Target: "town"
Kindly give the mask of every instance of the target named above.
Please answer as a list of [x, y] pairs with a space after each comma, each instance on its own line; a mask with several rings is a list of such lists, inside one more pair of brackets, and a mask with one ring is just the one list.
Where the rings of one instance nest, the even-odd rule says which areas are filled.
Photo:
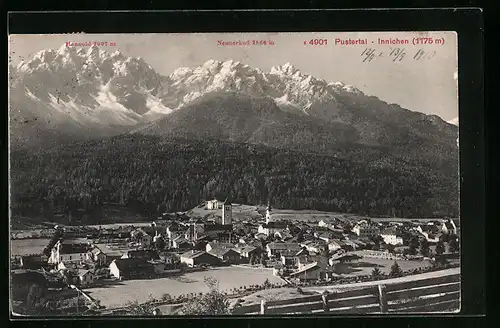
[[[416, 220], [389, 218], [380, 219], [313, 211], [290, 211], [273, 208], [271, 203], [260, 207], [232, 203], [229, 198], [208, 200], [188, 212], [166, 213], [148, 222], [95, 226], [75, 226], [49, 225], [43, 229], [11, 231], [11, 269], [12, 307], [17, 314], [33, 311], [65, 314], [78, 312], [93, 313], [118, 309], [134, 302], [143, 303], [154, 299], [158, 303], [182, 303], [191, 296], [204, 293], [203, 277], [215, 277], [228, 298], [240, 299], [244, 296], [248, 297], [262, 289], [285, 289], [292, 286], [323, 286], [416, 274], [459, 266], [459, 219], [428, 219]], [[22, 243], [30, 244], [39, 240], [39, 253], [32, 246], [23, 251]], [[35, 304], [45, 304], [42, 309]]]

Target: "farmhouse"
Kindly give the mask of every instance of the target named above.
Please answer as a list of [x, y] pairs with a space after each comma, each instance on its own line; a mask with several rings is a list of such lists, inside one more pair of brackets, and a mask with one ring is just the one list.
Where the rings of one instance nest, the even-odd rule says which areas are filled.
[[131, 258], [127, 258], [125, 259], [119, 259], [115, 260], [110, 264], [109, 268], [111, 275], [119, 279], [132, 279], [137, 278], [150, 277], [154, 275], [154, 268], [152, 264], [143, 259]]
[[217, 257], [211, 254], [204, 251], [199, 251], [191, 250], [181, 255], [180, 259], [181, 263], [184, 263], [191, 267], [192, 267], [203, 264], [212, 265], [219, 265], [222, 261]]

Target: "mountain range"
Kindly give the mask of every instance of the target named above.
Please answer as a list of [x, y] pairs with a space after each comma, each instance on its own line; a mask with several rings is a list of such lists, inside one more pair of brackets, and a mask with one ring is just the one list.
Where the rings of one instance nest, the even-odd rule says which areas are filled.
[[419, 113], [386, 102], [341, 82], [330, 82], [305, 74], [289, 63], [273, 67], [268, 72], [231, 60], [222, 61], [210, 60], [197, 67], [180, 67], [167, 76], [159, 74], [141, 58], [127, 57], [118, 51], [110, 53], [96, 47], [81, 49], [64, 46], [57, 50], [40, 51], [28, 61], [9, 67], [12, 208], [23, 215], [34, 216], [62, 209], [75, 212], [80, 208], [95, 209], [103, 202], [123, 202], [149, 215], [155, 213], [159, 205], [173, 212], [192, 207], [215, 192], [231, 193], [241, 203], [259, 203], [271, 198], [283, 208], [311, 208], [378, 215], [427, 216], [454, 215], [458, 214], [458, 126], [444, 121], [438, 116]]
[[316, 146], [322, 149], [346, 143], [390, 147], [410, 144], [421, 145], [428, 143], [448, 145], [456, 143], [458, 128], [436, 116], [414, 112], [365, 94], [356, 87], [339, 82], [333, 83], [305, 74], [289, 63], [274, 67], [268, 72], [231, 60], [224, 61], [210, 60], [195, 68], [180, 67], [167, 76], [159, 74], [141, 58], [130, 58], [117, 51], [110, 53], [94, 46], [87, 49], [64, 46], [57, 50], [42, 50], [29, 60], [9, 69], [10, 81], [10, 135], [13, 142], [37, 142], [54, 137], [98, 137], [126, 133], [221, 138], [231, 141], [262, 143], [270, 146], [295, 144], [297, 140], [311, 140], [306, 146]]

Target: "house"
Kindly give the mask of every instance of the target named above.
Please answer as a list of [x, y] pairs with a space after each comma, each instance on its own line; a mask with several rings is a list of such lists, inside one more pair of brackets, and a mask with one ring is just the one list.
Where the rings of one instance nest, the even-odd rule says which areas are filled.
[[211, 242], [206, 244], [205, 251], [208, 252], [214, 249], [222, 249], [222, 248], [226, 249], [230, 249], [235, 248], [235, 245], [231, 243], [225, 243]]
[[206, 201], [206, 208], [209, 210], [216, 210], [221, 208], [223, 202], [220, 201], [216, 198], [214, 198], [214, 199]]
[[160, 258], [157, 251], [153, 250], [128, 250], [122, 255], [121, 259], [127, 259], [129, 258], [147, 260], [145, 261], [154, 260], [159, 260]]
[[66, 261], [70, 262], [73, 261], [83, 261], [87, 259], [91, 247], [88, 242], [86, 243], [79, 240], [59, 240], [52, 249], [51, 254], [48, 260], [48, 263], [57, 265], [61, 262]]
[[366, 221], [362, 221], [357, 223], [352, 230], [357, 236], [362, 237], [374, 237], [380, 234], [380, 230], [379, 226], [367, 223]]
[[231, 224], [226, 224], [226, 225], [215, 223], [208, 223], [204, 225], [204, 234], [210, 237], [210, 238], [217, 239], [218, 234], [223, 233], [232, 233], [233, 229], [233, 225]]
[[109, 266], [110, 274], [116, 278], [121, 280], [124, 279], [132, 279], [139, 278], [150, 277], [154, 276], [154, 268], [152, 264], [147, 261], [143, 259], [137, 258], [126, 258], [124, 259], [118, 259], [113, 261]]
[[172, 246], [173, 248], [182, 249], [188, 249], [192, 247], [191, 243], [182, 236], [179, 236], [172, 240]]
[[383, 231], [380, 235], [383, 239], [386, 244], [395, 245], [403, 245], [403, 235], [395, 229], [393, 228], [388, 228]]
[[436, 242], [436, 244], [439, 240], [439, 235], [438, 235], [441, 231], [436, 225], [432, 224], [428, 224], [426, 225], [420, 225], [417, 227], [417, 231], [429, 242]]
[[324, 251], [324, 250], [328, 248], [327, 244], [322, 240], [320, 239], [316, 239], [318, 240], [307, 240], [301, 243], [300, 242], [300, 246], [305, 248], [308, 252], [316, 253], [320, 253]]
[[331, 251], [335, 251], [342, 248], [340, 241], [340, 240], [336, 239], [338, 240], [331, 240], [328, 244], [328, 250]]
[[301, 256], [297, 256], [295, 259], [295, 266], [297, 266], [298, 270], [302, 269], [304, 267], [311, 264], [312, 263], [317, 262], [321, 263], [325, 265], [327, 264], [328, 259], [323, 256], [317, 255], [311, 255], [313, 256], [307, 255], [303, 255]]
[[273, 222], [275, 221], [259, 225], [258, 232], [267, 236], [274, 235], [276, 232], [281, 231], [287, 229], [288, 223], [283, 221], [279, 222]]
[[60, 262], [56, 267], [58, 271], [71, 271], [76, 272], [79, 268], [79, 267], [78, 263], [74, 262]]
[[241, 258], [240, 254], [233, 249], [229, 248], [214, 248], [207, 252], [210, 254], [215, 256], [221, 260], [225, 262], [232, 263], [236, 263], [240, 262]]
[[106, 263], [107, 259], [107, 257], [98, 247], [94, 246], [94, 247], [88, 254], [88, 259], [89, 259], [100, 265], [104, 265]]
[[171, 240], [177, 237], [182, 229], [180, 225], [176, 222], [172, 222], [169, 226], [167, 226], [166, 232], [169, 239], [171, 239]]
[[199, 251], [191, 250], [181, 255], [180, 258], [181, 263], [184, 263], [191, 267], [197, 266], [202, 264], [211, 265], [218, 265], [222, 262], [219, 258], [207, 252], [203, 251]]
[[282, 266], [288, 267], [295, 266], [297, 257], [296, 252], [284, 251], [286, 252], [281, 252], [281, 263], [284, 265]]
[[444, 222], [443, 222], [441, 231], [445, 234], [457, 235], [457, 227], [454, 221], [450, 219]]
[[244, 245], [246, 246], [239, 247], [235, 249], [238, 253], [239, 251], [240, 256], [244, 258], [249, 259], [253, 256], [260, 256], [262, 252], [262, 248], [260, 247], [255, 246], [251, 245]]
[[320, 222], [319, 220], [318, 226], [321, 227], [329, 227], [331, 224], [323, 220], [321, 220]]
[[342, 239], [343, 237], [343, 232], [341, 231], [334, 232], [332, 231], [328, 231], [330, 232], [325, 232], [318, 235], [317, 238], [318, 238], [328, 243], [333, 240], [338, 239]]
[[290, 274], [291, 279], [297, 279], [302, 281], [309, 280], [328, 280], [333, 276], [333, 272], [325, 265], [319, 262], [313, 262]]
[[266, 245], [266, 249], [268, 257], [274, 257], [272, 256], [280, 257], [282, 252], [289, 251], [299, 252], [300, 251], [302, 247], [297, 243], [282, 243], [272, 242]]
[[221, 233], [217, 233], [215, 240], [216, 240], [220, 243], [234, 243], [238, 242], [238, 237], [232, 232], [219, 232]]
[[80, 286], [84, 287], [88, 287], [93, 285], [94, 281], [94, 274], [89, 270], [79, 269], [77, 272], [78, 282]]

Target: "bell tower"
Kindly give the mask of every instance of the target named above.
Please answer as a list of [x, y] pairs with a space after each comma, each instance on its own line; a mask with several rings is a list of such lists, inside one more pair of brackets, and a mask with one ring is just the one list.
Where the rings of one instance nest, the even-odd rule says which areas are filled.
[[222, 208], [222, 225], [228, 225], [232, 224], [232, 204], [226, 200], [223, 205]]

